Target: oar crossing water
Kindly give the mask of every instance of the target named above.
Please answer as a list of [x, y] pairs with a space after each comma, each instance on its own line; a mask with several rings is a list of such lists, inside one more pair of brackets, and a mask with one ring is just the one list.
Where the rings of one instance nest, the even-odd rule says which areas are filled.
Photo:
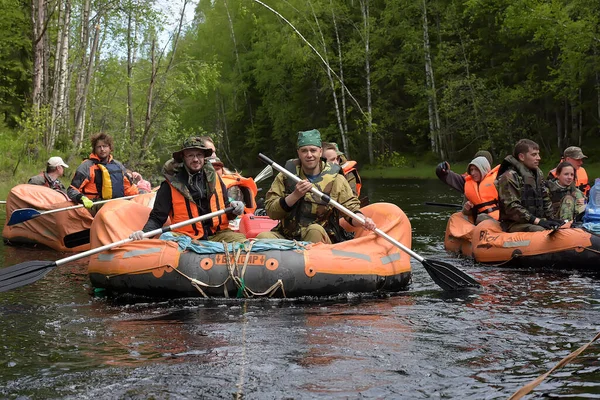
[[[437, 260], [430, 259], [426, 259], [402, 244], [378, 228], [376, 228], [375, 233], [382, 237], [408, 254], [419, 261], [425, 268], [435, 283], [445, 290], [458, 290], [470, 288], [481, 288], [480, 283], [470, 276], [449, 263]], [[363, 224], [365, 220], [359, 215], [354, 213], [313, 186], [310, 191], [321, 198], [322, 201], [331, 205], [346, 215]], [[302, 180], [298, 177], [279, 165], [263, 154], [259, 152], [259, 158], [264, 162], [271, 166], [278, 171], [297, 182]]]
[[[115, 242], [55, 261], [29, 261], [14, 265], [0, 270], [0, 292], [6, 291], [30, 284], [42, 278], [53, 269], [70, 262], [131, 242], [133, 239], [128, 238]], [[233, 211], [233, 207], [227, 207], [227, 208], [165, 227], [157, 229], [144, 233], [142, 237], [146, 238], [167, 232], [180, 227], [210, 219]]]

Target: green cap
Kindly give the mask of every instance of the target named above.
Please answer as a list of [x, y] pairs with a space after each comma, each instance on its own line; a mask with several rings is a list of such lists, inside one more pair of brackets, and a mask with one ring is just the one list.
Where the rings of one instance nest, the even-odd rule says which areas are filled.
[[321, 136], [319, 131], [315, 129], [307, 131], [302, 131], [298, 132], [297, 148], [310, 145], [314, 146], [321, 147], [322, 143], [321, 142]]
[[333, 142], [331, 142], [331, 146], [332, 144], [335, 148], [336, 153], [339, 157], [340, 156], [344, 155], [344, 153], [340, 151], [338, 146], [337, 143]]
[[190, 137], [184, 141], [181, 150], [177, 151], [172, 154], [175, 161], [181, 163], [183, 160], [183, 151], [187, 149], [199, 149], [204, 151], [204, 157], [210, 157], [214, 151], [211, 149], [206, 147], [204, 143], [200, 137]]

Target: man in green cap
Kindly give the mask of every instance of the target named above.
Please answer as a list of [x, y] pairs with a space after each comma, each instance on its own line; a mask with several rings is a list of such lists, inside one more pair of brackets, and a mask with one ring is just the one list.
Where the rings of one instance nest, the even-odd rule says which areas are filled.
[[[356, 213], [360, 213], [360, 203], [357, 197], [353, 193], [339, 166], [322, 160], [322, 145], [319, 130], [312, 130], [298, 132], [297, 149], [298, 158], [287, 162], [285, 168], [303, 180], [296, 183], [279, 172], [266, 196], [265, 203], [265, 209], [270, 218], [281, 221], [272, 231], [259, 234], [256, 238], [263, 239], [269, 239], [276, 238], [328, 243], [343, 241], [348, 237], [346, 232], [339, 226], [339, 213], [333, 206], [324, 202], [310, 191], [313, 185], [322, 192], [348, 209]], [[374, 230], [376, 226], [370, 218], [366, 217], [364, 227], [370, 230]], [[357, 227], [359, 223], [345, 216], [348, 222]]]
[[225, 185], [218, 175], [210, 162], [206, 162], [213, 152], [199, 137], [192, 137], [184, 141], [182, 149], [172, 154], [175, 163], [182, 163], [183, 168], [176, 169], [173, 175], [165, 175], [166, 180], [162, 183], [157, 193], [155, 202], [147, 222], [142, 230], [134, 232], [129, 237], [135, 240], [141, 239], [144, 232], [148, 232], [162, 227], [170, 216], [172, 225], [173, 224], [224, 209], [230, 206], [234, 208], [232, 213], [224, 214], [203, 222], [186, 225], [172, 231], [187, 235], [196, 240], [207, 240], [219, 242], [242, 242], [247, 239], [243, 234], [234, 232], [229, 229], [229, 221], [234, 219], [244, 211], [244, 203], [240, 201], [233, 201], [229, 202]]

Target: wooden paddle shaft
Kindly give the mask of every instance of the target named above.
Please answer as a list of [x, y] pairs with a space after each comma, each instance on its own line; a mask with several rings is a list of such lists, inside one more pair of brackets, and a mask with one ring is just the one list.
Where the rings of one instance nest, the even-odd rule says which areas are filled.
[[[328, 203], [332, 205], [343, 213], [355, 220], [364, 225], [365, 221], [362, 217], [356, 214], [328, 196], [320, 191], [314, 186], [311, 187], [311, 192], [320, 197], [323, 202]], [[420, 262], [423, 262], [425, 259], [378, 228], [374, 229], [378, 235], [382, 237], [392, 244], [398, 247]], [[297, 182], [303, 181], [299, 177], [279, 165], [261, 153], [259, 153], [259, 157], [264, 161], [270, 164], [275, 169]]]
[[[229, 207], [222, 210], [207, 214], [188, 220], [177, 223], [166, 227], [160, 228], [144, 233], [142, 237], [146, 238], [170, 231], [190, 224], [207, 220], [232, 211], [234, 207]], [[115, 242], [77, 254], [56, 261], [55, 264], [58, 266], [104, 251], [133, 241], [130, 237], [122, 240]]]

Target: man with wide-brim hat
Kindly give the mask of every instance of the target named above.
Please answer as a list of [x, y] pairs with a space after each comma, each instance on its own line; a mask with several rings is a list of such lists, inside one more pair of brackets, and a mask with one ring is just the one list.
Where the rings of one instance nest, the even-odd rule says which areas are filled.
[[243, 234], [234, 232], [229, 229], [229, 221], [234, 219], [244, 211], [244, 203], [240, 201], [229, 201], [225, 185], [214, 169], [210, 162], [205, 162], [214, 151], [206, 146], [200, 137], [191, 137], [185, 140], [181, 149], [173, 153], [174, 161], [183, 165], [172, 175], [165, 175], [166, 180], [162, 183], [157, 193], [155, 202], [147, 222], [142, 230], [134, 232], [129, 236], [133, 239], [138, 240], [142, 238], [144, 232], [148, 232], [162, 227], [170, 216], [172, 224], [178, 223], [210, 213], [224, 209], [230, 206], [234, 208], [233, 212], [198, 223], [186, 225], [172, 231], [190, 236], [193, 240], [207, 240], [219, 242], [242, 242], [247, 239]]
[[[584, 158], [588, 158], [582, 151], [581, 147], [571, 146], [565, 149], [560, 162], [566, 161], [573, 165], [575, 172], [575, 184], [577, 188], [583, 192], [587, 199], [590, 188], [588, 177], [586, 170], [582, 167]], [[557, 179], [556, 167], [549, 172], [547, 179], [552, 180]]]
[[[278, 174], [265, 198], [265, 208], [269, 218], [281, 221], [272, 231], [259, 234], [256, 238], [263, 239], [276, 238], [329, 243], [342, 241], [350, 237], [339, 224], [340, 213], [331, 205], [324, 202], [310, 191], [313, 185], [319, 190], [351, 211], [359, 214], [360, 203], [357, 197], [353, 193], [339, 166], [322, 160], [322, 145], [320, 132], [314, 128], [313, 130], [299, 132], [297, 140], [297, 159], [289, 160], [284, 167], [301, 178], [300, 182], [289, 179], [282, 173]], [[365, 229], [375, 230], [375, 224], [370, 218], [365, 217]], [[358, 222], [344, 216], [349, 223], [358, 226]]]

